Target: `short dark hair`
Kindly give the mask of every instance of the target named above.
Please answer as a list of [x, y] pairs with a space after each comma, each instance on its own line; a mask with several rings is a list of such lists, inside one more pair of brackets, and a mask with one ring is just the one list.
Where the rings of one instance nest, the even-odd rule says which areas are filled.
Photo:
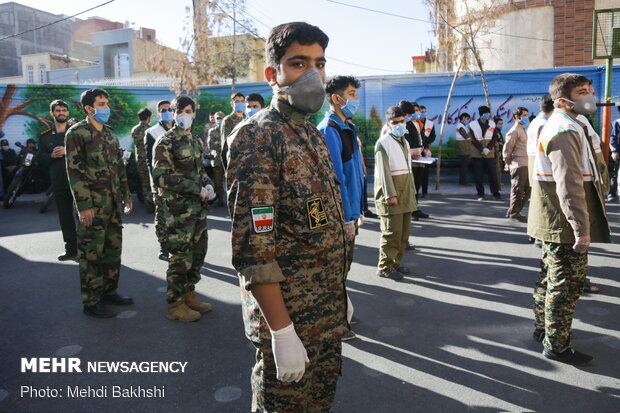
[[468, 112], [464, 112], [459, 115], [459, 120], [461, 121], [466, 117], [472, 118], [471, 117]]
[[192, 110], [195, 111], [195, 103], [193, 99], [186, 95], [177, 95], [173, 100], [171, 104], [171, 107], [174, 112], [179, 113], [187, 107], [188, 105], [191, 106]]
[[50, 111], [53, 112], [56, 107], [59, 106], [65, 107], [68, 111], [69, 110], [69, 106], [68, 105], [65, 101], [58, 99], [56, 99], [50, 103]]
[[352, 86], [357, 89], [361, 88], [360, 87], [360, 83], [358, 79], [352, 76], [347, 76], [340, 75], [329, 78], [326, 82], [325, 87], [326, 95], [330, 96], [333, 94], [337, 94], [345, 90], [347, 87]]
[[301, 45], [310, 45], [317, 43], [325, 50], [329, 42], [329, 37], [319, 28], [304, 22], [292, 22], [279, 25], [273, 28], [269, 34], [265, 47], [265, 52], [266, 62], [269, 67], [277, 68], [283, 55], [285, 54], [287, 49], [293, 42], [297, 42]]
[[167, 100], [160, 100], [157, 104], [157, 111], [160, 112], [160, 107], [165, 104], [171, 104], [171, 102]]
[[420, 110], [425, 109], [427, 109], [425, 106], [421, 105], [419, 107]]
[[481, 106], [480, 105], [478, 109], [479, 115], [482, 115], [486, 113], [490, 113], [491, 111], [489, 107], [484, 105]]
[[518, 107], [512, 110], [512, 112], [513, 117], [516, 116], [521, 116], [524, 111], [526, 111], [529, 113], [528, 109], [524, 107]]
[[36, 145], [37, 142], [34, 139], [30, 138], [28, 139], [27, 139], [26, 143], [27, 145], [31, 144], [31, 143]]
[[265, 103], [264, 99], [261, 94], [256, 93], [252, 93], [246, 96], [246, 102], [250, 101], [257, 102], [261, 105], [262, 109], [263, 108], [265, 107]]
[[540, 106], [540, 110], [545, 113], [548, 113], [554, 110], [554, 107], [553, 100], [549, 94], [545, 94], [541, 99]]
[[142, 108], [138, 113], [139, 118], [141, 121], [145, 121], [149, 119], [151, 117], [152, 113], [148, 108]]
[[212, 111], [210, 113], [209, 111], [209, 116], [215, 116], [216, 112]]
[[584, 84], [590, 84], [591, 82], [588, 78], [584, 76], [579, 74], [569, 73], [564, 73], [555, 77], [551, 82], [549, 86], [549, 93], [551, 97], [554, 101], [560, 98], [570, 98], [570, 93], [574, 88]]
[[386, 114], [386, 121], [388, 122], [395, 118], [399, 117], [403, 117], [406, 115], [405, 114], [402, 109], [398, 106], [392, 106], [387, 109]]
[[94, 89], [89, 89], [83, 92], [80, 97], [80, 102], [83, 110], [87, 115], [88, 113], [85, 108], [85, 106], [89, 106], [93, 107], [96, 97], [103, 96], [106, 98], [109, 98], [109, 94], [103, 89], [97, 88], [92, 88]]
[[414, 107], [414, 105], [410, 102], [406, 100], [401, 100], [397, 105], [398, 107], [403, 113], [408, 114], [412, 114], [415, 112]]
[[499, 122], [499, 121], [503, 122], [505, 120], [500, 117], [496, 117], [493, 119], [495, 123]]
[[240, 92], [237, 92], [231, 95], [231, 101], [232, 101], [237, 97], [241, 97], [245, 99], [245, 95]]

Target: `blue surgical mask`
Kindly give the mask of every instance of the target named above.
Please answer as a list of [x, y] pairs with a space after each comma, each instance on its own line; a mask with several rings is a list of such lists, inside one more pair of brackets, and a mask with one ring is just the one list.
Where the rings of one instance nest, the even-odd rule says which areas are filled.
[[262, 109], [256, 108], [247, 108], [246, 110], [246, 114], [249, 118], [250, 117], [259, 112]]
[[103, 124], [107, 123], [110, 117], [110, 109], [108, 108], [95, 108], [94, 111], [93, 118], [98, 122], [102, 124]]
[[246, 108], [246, 103], [244, 102], [236, 102], [234, 105], [234, 111], [237, 112], [245, 112]]
[[164, 111], [160, 113], [160, 118], [163, 122], [170, 123], [173, 121], [173, 115], [171, 111]]
[[425, 113], [420, 112], [420, 119], [425, 119], [427, 118], [427, 114]]
[[222, 122], [222, 119], [217, 119], [216, 121], [216, 125], [219, 126], [221, 126]]
[[413, 119], [418, 120], [416, 119], [420, 119], [420, 112], [417, 112], [413, 114]]
[[526, 116], [522, 116], [519, 121], [520, 124], [527, 128], [527, 127], [529, 124], [529, 118]]
[[341, 107], [343, 114], [346, 118], [352, 118], [352, 116], [356, 113], [359, 106], [359, 100], [357, 99], [347, 99], [345, 105]]
[[502, 130], [503, 126], [504, 125], [497, 125], [496, 127], [500, 132]]
[[462, 124], [466, 126], [469, 125], [470, 121], [471, 120], [464, 120], [463, 119]]
[[482, 115], [481, 118], [481, 119], [485, 120], [489, 120], [490, 116], [490, 113], [486, 113]]
[[405, 124], [403, 123], [399, 123], [395, 125], [391, 125], [392, 131], [391, 130], [392, 135], [396, 136], [397, 137], [401, 137], [405, 135], [406, 129]]
[[406, 122], [410, 122], [412, 120], [412, 116], [405, 116], [405, 120]]

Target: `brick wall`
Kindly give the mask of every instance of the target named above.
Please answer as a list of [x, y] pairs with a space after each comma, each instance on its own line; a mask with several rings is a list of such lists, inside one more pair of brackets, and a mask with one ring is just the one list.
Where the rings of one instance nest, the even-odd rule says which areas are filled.
[[554, 21], [549, 23], [554, 25], [554, 67], [571, 66], [592, 65], [592, 33], [593, 13], [595, 6], [595, 0], [516, 0], [517, 8], [528, 8], [553, 5], [554, 9]]

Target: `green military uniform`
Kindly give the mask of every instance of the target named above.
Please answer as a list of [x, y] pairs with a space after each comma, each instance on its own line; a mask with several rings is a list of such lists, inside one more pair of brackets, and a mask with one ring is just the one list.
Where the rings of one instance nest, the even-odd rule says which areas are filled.
[[52, 188], [56, 205], [65, 247], [65, 252], [71, 255], [77, 254], [77, 237], [73, 203], [73, 199], [67, 175], [66, 162], [66, 157], [52, 158], [52, 153], [55, 147], [61, 146], [65, 147], [65, 132], [58, 133], [53, 127], [41, 133], [39, 140], [39, 149], [37, 155], [37, 160], [42, 167], [49, 168]]
[[145, 205], [150, 212], [152, 212], [154, 208], [151, 184], [151, 179], [147, 163], [146, 150], [144, 140], [146, 131], [149, 127], [149, 123], [141, 122], [132, 128], [131, 134], [135, 149], [135, 153], [138, 173], [142, 190], [142, 193]]
[[[532, 176], [532, 192], [528, 214], [528, 235], [543, 241], [542, 250], [541, 270], [533, 295], [533, 306], [536, 330], [544, 331], [543, 345], [548, 350], [559, 353], [570, 347], [571, 326], [576, 303], [583, 291], [587, 272], [587, 253], [578, 253], [572, 249], [577, 237], [590, 236], [592, 242], [610, 243], [610, 231], [606, 214], [600, 175], [594, 155], [584, 163], [584, 153], [594, 153], [591, 140], [582, 132], [581, 124], [561, 109], [556, 109], [550, 117], [541, 133], [539, 144], [542, 149], [537, 156]], [[587, 163], [587, 170], [582, 166]]]
[[[226, 186], [230, 189], [229, 204], [233, 223], [232, 236], [233, 265], [238, 273], [242, 295], [242, 309], [246, 335], [257, 347], [256, 363], [252, 373], [253, 411], [328, 411], [332, 403], [340, 370], [340, 336], [347, 331], [345, 286], [346, 266], [346, 246], [341, 198], [328, 149], [320, 132], [307, 121], [309, 116], [297, 111], [285, 102], [273, 98], [270, 108], [258, 113], [238, 127], [229, 139], [230, 147]], [[279, 283], [283, 298], [297, 334], [306, 348], [310, 361], [299, 383], [286, 383], [278, 380], [272, 353], [270, 331], [257, 303], [249, 290], [254, 284]]]
[[224, 175], [225, 173], [221, 156], [221, 131], [219, 127], [210, 128], [208, 135], [208, 147], [210, 151], [210, 154], [213, 158], [212, 162], [214, 179], [215, 190], [220, 204], [225, 203], [226, 195], [224, 187]]
[[121, 202], [127, 204], [130, 200], [125, 169], [118, 140], [109, 126], [105, 125], [101, 131], [96, 130], [88, 118], [71, 127], [67, 132], [65, 141], [67, 170], [68, 177], [76, 208], [80, 212], [93, 208], [94, 214], [92, 225], [78, 224], [77, 233], [79, 256], [79, 264], [82, 298], [85, 306], [92, 306], [98, 303], [102, 295], [112, 295], [116, 293], [119, 277], [122, 240], [122, 229], [120, 211]]
[[234, 112], [224, 117], [220, 128], [221, 150], [221, 156], [223, 164], [225, 170], [227, 166], [227, 158], [228, 146], [226, 138], [230, 135], [234, 128], [246, 118], [245, 114], [241, 117], [237, 116]]
[[163, 190], [164, 214], [167, 231], [167, 244], [170, 255], [167, 277], [167, 302], [172, 303], [183, 300], [185, 293], [193, 291], [201, 276], [200, 272], [207, 252], [207, 204], [200, 197], [201, 187], [212, 183], [202, 166], [202, 145], [201, 140], [177, 126], [175, 126], [157, 139], [153, 149], [153, 167], [152, 174], [155, 185]]
[[[155, 230], [157, 238], [162, 250], [167, 250], [166, 244], [167, 242], [167, 231], [165, 223], [166, 221], [164, 214], [164, 202], [162, 196], [159, 195], [156, 185], [151, 180], [151, 185], [155, 209]], [[147, 130], [144, 138], [144, 142], [146, 153], [146, 159], [147, 165], [152, 177], [153, 161], [153, 148], [157, 139], [169, 130], [164, 121], [159, 121], [158, 123]]]
[[[374, 187], [377, 212], [381, 219], [381, 238], [378, 270], [388, 274], [398, 269], [406, 248], [410, 231], [411, 213], [418, 209], [415, 197], [415, 190], [411, 168], [408, 143], [404, 138], [398, 139], [388, 133], [378, 140], [375, 146], [375, 182]], [[407, 168], [404, 173], [391, 167], [390, 158], [401, 157], [405, 160], [402, 164], [403, 168]], [[398, 201], [397, 205], [388, 205], [388, 199], [396, 195]]]

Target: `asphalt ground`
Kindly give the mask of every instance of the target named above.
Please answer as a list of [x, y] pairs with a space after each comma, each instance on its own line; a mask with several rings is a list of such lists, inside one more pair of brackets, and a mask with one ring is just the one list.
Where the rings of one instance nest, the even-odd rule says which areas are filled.
[[[590, 249], [589, 279], [602, 289], [599, 294], [586, 294], [578, 301], [573, 328], [573, 346], [596, 357], [592, 366], [578, 368], [543, 359], [541, 344], [532, 341], [533, 321], [531, 298], [541, 251], [526, 241], [525, 225], [503, 218], [509, 201], [475, 201], [472, 188], [451, 186], [440, 191], [446, 195], [432, 194], [420, 204], [432, 218], [412, 223], [411, 240], [418, 250], [406, 253], [404, 263], [414, 271], [402, 283], [376, 277], [379, 237], [379, 220], [369, 218], [360, 229], [352, 268], [347, 283], [360, 324], [353, 326], [359, 338], [343, 344], [343, 375], [339, 382], [333, 412], [620, 412], [620, 256], [619, 237], [614, 235], [614, 244], [597, 244]], [[199, 297], [213, 304], [214, 310], [193, 324], [175, 322], [165, 319], [165, 262], [157, 259], [158, 247], [151, 218], [139, 203], [132, 214], [125, 217], [120, 292], [134, 297], [135, 305], [121, 308], [117, 318], [100, 320], [82, 314], [77, 263], [55, 261], [63, 246], [54, 207], [40, 215], [35, 197], [22, 197], [11, 209], [0, 211], [0, 411], [57, 412], [249, 412], [251, 395], [249, 379], [255, 350], [243, 335], [238, 280], [231, 266], [230, 225], [225, 209], [217, 209], [209, 215], [209, 248], [198, 289]], [[187, 361], [184, 373], [21, 373], [21, 359], [36, 357], [78, 357], [84, 370], [88, 362], [135, 361]], [[164, 388], [165, 397], [111, 397], [112, 387]], [[69, 397], [67, 388], [108, 388], [108, 397]], [[620, 230], [620, 205], [616, 202], [607, 207], [614, 234]], [[36, 390], [59, 389], [63, 397], [33, 397], [29, 386]]]

